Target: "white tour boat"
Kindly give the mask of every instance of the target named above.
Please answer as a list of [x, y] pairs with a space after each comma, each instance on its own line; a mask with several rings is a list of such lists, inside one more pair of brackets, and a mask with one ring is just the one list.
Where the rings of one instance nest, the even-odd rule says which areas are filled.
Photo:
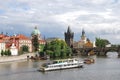
[[78, 67], [82, 68], [83, 66], [84, 61], [81, 61], [77, 59], [65, 59], [61, 60], [56, 60], [51, 63], [46, 63], [41, 66], [39, 70], [41, 71], [45, 71], [58, 70], [64, 69], [75, 68], [80, 68]]

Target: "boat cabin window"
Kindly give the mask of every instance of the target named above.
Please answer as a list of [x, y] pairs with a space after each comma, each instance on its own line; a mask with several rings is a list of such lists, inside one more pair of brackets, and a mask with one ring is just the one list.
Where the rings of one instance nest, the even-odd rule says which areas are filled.
[[69, 62], [73, 62], [73, 60], [69, 60]]
[[59, 61], [59, 63], [62, 63], [62, 61]]
[[60, 63], [64, 62], [62, 61], [53, 61], [53, 64]]
[[48, 64], [43, 64], [42, 66], [44, 67], [48, 67]]
[[62, 62], [69, 62], [66, 60], [64, 61]]
[[58, 63], [57, 61], [53, 61], [53, 64]]
[[78, 61], [76, 58], [75, 61]]

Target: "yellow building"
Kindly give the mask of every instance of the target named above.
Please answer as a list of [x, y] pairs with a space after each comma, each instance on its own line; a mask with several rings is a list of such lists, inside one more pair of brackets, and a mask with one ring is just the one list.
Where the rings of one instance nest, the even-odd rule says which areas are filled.
[[87, 41], [84, 45], [85, 48], [93, 48], [93, 44], [88, 38]]
[[[87, 41], [85, 45], [83, 46], [86, 48], [93, 48], [94, 46], [94, 45], [88, 38]], [[95, 54], [93, 50], [92, 50], [87, 54], [90, 55], [94, 55]]]

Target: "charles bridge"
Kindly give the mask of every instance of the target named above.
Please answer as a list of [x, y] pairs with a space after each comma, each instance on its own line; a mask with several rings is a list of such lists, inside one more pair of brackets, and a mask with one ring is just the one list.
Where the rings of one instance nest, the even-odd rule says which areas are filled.
[[120, 57], [120, 47], [106, 47], [102, 48], [96, 47], [94, 48], [73, 48], [73, 52], [86, 56], [89, 55], [89, 54], [91, 51], [95, 53], [93, 54], [96, 54], [98, 56], [106, 56], [108, 52], [117, 52], [119, 57]]

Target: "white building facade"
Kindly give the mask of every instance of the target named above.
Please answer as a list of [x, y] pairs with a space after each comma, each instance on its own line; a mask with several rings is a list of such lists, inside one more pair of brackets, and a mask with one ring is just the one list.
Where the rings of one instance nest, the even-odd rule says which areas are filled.
[[5, 46], [5, 42], [2, 40], [0, 40], [0, 55], [1, 57], [1, 53], [2, 49], [4, 52], [6, 48]]
[[22, 39], [20, 40], [19, 41], [19, 49], [23, 46], [28, 46], [28, 48], [29, 50], [27, 51], [32, 52], [32, 43], [30, 39]]

